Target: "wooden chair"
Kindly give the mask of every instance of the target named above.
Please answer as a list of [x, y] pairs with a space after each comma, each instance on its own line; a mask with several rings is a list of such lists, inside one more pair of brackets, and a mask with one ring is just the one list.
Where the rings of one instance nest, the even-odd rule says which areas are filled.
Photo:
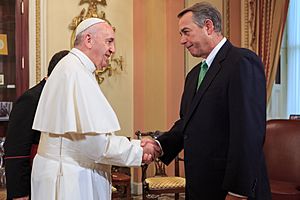
[[115, 191], [113, 190], [112, 196], [113, 198], [111, 199], [123, 199], [130, 200], [131, 198], [131, 176], [130, 167], [126, 167], [114, 166], [113, 164], [112, 169], [112, 185], [115, 189]]
[[130, 188], [131, 181], [131, 177], [128, 175], [124, 173], [116, 172], [112, 172], [112, 184], [116, 191], [113, 190], [113, 198], [118, 197], [116, 198], [121, 198], [125, 197], [127, 199], [125, 200], [130, 200], [131, 198], [131, 186]]
[[300, 200], [300, 120], [268, 120], [267, 123], [266, 136], [264, 146], [264, 151], [266, 159], [266, 163], [271, 187], [272, 197], [273, 200]]
[[[175, 194], [175, 199], [178, 200], [179, 198], [179, 193], [184, 193], [185, 191], [185, 178], [179, 176], [179, 161], [183, 161], [183, 159], [182, 159], [177, 156], [174, 162], [175, 162], [175, 176], [169, 176], [167, 175], [165, 170], [165, 166], [159, 159], [155, 159], [154, 163], [155, 165], [155, 175], [152, 177], [147, 177], [147, 173], [148, 165], [143, 163], [142, 168], [142, 180], [143, 200], [152, 199], [158, 199], [159, 196], [163, 194], [169, 194], [167, 193]], [[146, 137], [150, 137], [154, 139], [156, 139], [159, 135], [164, 133], [158, 131], [154, 132], [149, 132], [143, 133], [139, 131], [138, 130], [135, 134], [139, 137], [137, 138]]]

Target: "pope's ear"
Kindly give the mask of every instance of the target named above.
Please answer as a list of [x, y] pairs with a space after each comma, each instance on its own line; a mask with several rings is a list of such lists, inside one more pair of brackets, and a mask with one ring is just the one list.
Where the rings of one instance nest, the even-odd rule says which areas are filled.
[[89, 48], [91, 48], [93, 43], [93, 40], [91, 34], [88, 34], [84, 35], [84, 44]]

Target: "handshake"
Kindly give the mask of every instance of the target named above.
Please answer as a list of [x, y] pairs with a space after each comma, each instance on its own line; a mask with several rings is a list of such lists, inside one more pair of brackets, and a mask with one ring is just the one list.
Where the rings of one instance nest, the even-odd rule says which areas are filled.
[[142, 138], [141, 141], [141, 146], [143, 149], [143, 153], [142, 162], [146, 164], [149, 164], [162, 154], [162, 151], [157, 141], [154, 140], [149, 138]]

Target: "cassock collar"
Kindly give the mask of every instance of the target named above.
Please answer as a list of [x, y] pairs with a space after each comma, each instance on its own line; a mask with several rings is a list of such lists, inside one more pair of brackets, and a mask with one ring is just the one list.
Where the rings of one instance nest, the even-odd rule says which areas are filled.
[[95, 65], [94, 64], [87, 55], [86, 56], [83, 52], [76, 48], [72, 48], [70, 52], [76, 56], [82, 63], [87, 69], [89, 71], [92, 73], [94, 73], [96, 69]]

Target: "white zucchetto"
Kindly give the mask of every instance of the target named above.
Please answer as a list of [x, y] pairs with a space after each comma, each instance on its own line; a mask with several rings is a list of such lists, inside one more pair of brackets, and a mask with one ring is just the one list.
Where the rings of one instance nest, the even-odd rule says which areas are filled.
[[86, 19], [81, 22], [80, 23], [78, 26], [77, 25], [75, 37], [77, 37], [78, 33], [79, 34], [91, 26], [96, 24], [99, 23], [105, 23], [105, 20], [103, 20], [99, 18], [90, 18]]

